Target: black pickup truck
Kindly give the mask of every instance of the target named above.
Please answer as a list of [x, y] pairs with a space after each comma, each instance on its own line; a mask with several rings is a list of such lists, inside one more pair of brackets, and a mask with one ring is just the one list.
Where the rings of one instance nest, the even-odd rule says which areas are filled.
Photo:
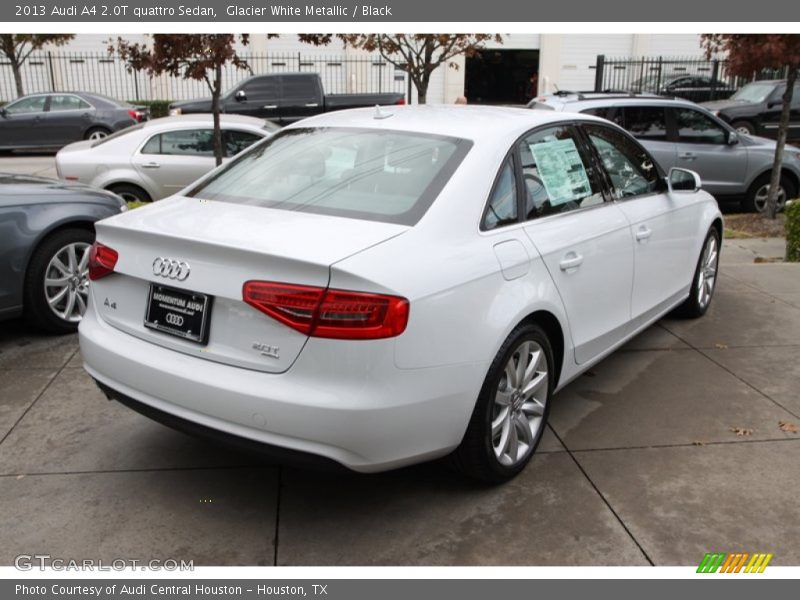
[[[401, 93], [357, 94], [324, 94], [321, 78], [317, 73], [279, 73], [254, 76], [244, 80], [220, 98], [221, 112], [239, 114], [268, 119], [279, 124], [286, 124], [321, 113], [350, 108], [384, 105], [405, 104], [405, 96]], [[169, 107], [170, 115], [211, 112], [211, 98], [199, 99], [172, 103]]]

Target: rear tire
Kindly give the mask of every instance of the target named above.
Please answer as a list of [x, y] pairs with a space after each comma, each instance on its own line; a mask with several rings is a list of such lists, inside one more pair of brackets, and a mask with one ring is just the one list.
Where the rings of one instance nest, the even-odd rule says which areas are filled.
[[102, 127], [91, 127], [84, 135], [84, 140], [99, 140], [109, 136], [111, 132], [108, 128]]
[[121, 183], [107, 187], [108, 190], [118, 195], [127, 202], [152, 202], [151, 196], [142, 188], [134, 184], [125, 183]]
[[756, 131], [755, 126], [751, 122], [744, 120], [739, 120], [731, 122], [731, 127], [739, 133], [750, 135], [755, 135]]
[[[767, 172], [757, 178], [750, 187], [741, 205], [743, 211], [748, 212], [755, 212], [762, 213], [766, 211], [766, 200], [770, 185], [771, 173]], [[786, 175], [782, 174], [780, 178], [780, 189], [778, 193], [777, 206], [779, 211], [783, 209], [787, 200], [793, 199], [796, 195], [796, 191], [794, 183]]]
[[706, 313], [711, 303], [716, 286], [719, 262], [720, 246], [720, 237], [716, 228], [712, 227], [707, 235], [700, 253], [691, 286], [689, 297], [675, 311], [675, 315], [687, 318], [699, 318]]
[[62, 334], [75, 332], [86, 307], [88, 299], [88, 258], [89, 248], [94, 240], [94, 233], [88, 229], [70, 228], [57, 231], [44, 239], [35, 250], [28, 265], [23, 292], [24, 316], [32, 325], [52, 333]]
[[[488, 371], [461, 444], [450, 457], [452, 465], [468, 476], [490, 483], [500, 483], [510, 480], [521, 472], [530, 460], [539, 444], [545, 429], [554, 385], [554, 364], [551, 344], [543, 330], [536, 323], [523, 323], [513, 330], [499, 350]], [[518, 370], [523, 370], [521, 383]]]

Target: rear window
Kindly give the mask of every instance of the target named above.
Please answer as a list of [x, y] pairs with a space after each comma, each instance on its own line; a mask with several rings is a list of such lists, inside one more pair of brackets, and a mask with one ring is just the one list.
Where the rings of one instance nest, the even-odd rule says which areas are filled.
[[93, 142], [90, 146], [93, 148], [140, 130], [145, 126], [145, 123], [140, 123], [135, 125], [129, 126], [100, 139]]
[[411, 225], [415, 224], [427, 210], [472, 146], [468, 140], [424, 134], [366, 129], [334, 128], [299, 128], [285, 130], [235, 160], [220, 172], [191, 191], [189, 196], [210, 200]]

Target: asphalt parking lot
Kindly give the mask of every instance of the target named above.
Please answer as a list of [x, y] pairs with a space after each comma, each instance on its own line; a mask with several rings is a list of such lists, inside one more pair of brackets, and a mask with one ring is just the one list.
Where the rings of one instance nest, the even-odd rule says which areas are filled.
[[800, 265], [752, 263], [754, 255], [777, 256], [783, 252], [780, 241], [738, 240], [726, 243], [716, 299], [706, 317], [698, 321], [663, 320], [580, 378], [555, 397], [550, 427], [538, 454], [523, 474], [505, 487], [486, 487], [469, 482], [436, 463], [373, 476], [313, 472], [278, 466], [175, 432], [105, 399], [82, 369], [76, 336], [52, 337], [37, 334], [20, 321], [0, 323], [0, 564], [10, 565], [18, 554], [44, 553], [67, 559], [182, 559], [210, 565], [696, 565], [707, 551], [772, 552], [774, 565], [800, 563], [799, 477], [800, 434], [791, 431], [800, 421]]

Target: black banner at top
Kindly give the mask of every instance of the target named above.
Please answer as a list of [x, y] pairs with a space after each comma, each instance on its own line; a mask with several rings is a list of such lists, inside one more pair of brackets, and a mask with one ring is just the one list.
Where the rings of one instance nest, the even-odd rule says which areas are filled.
[[783, 0], [761, 0], [756, 3], [743, 0], [671, 0], [667, 3], [638, 0], [619, 0], [556, 2], [513, 0], [457, 0], [432, 2], [428, 0], [376, 0], [365, 3], [353, 0], [286, 1], [282, 2], [251, 0], [192, 0], [163, 2], [158, 0], [36, 0], [27, 2], [13, 1], [0, 3], [0, 22], [65, 22], [296, 22], [301, 23], [324, 22], [470, 22], [474, 23], [513, 22], [773, 22], [789, 23], [800, 21], [800, 4]]

